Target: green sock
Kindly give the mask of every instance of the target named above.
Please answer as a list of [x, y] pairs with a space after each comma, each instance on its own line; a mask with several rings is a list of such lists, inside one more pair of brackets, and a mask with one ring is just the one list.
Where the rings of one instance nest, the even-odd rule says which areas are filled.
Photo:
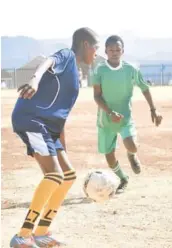
[[128, 179], [128, 177], [123, 171], [120, 166], [118, 162], [117, 162], [113, 168], [111, 166], [112, 171], [121, 179]]

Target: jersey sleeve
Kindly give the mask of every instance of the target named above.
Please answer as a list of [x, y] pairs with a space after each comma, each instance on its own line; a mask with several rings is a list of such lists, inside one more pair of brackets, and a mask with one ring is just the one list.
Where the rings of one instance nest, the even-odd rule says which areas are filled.
[[149, 89], [149, 87], [146, 82], [145, 82], [141, 73], [139, 69], [135, 69], [134, 72], [134, 77], [135, 85], [139, 87], [141, 90], [143, 92]]
[[91, 82], [93, 86], [96, 85], [101, 85], [101, 81], [100, 68], [98, 65], [93, 71], [91, 77]]
[[51, 68], [50, 68], [52, 73], [55, 74], [59, 74], [63, 73], [63, 72], [65, 69], [67, 65], [71, 59], [72, 55], [70, 52], [70, 50], [66, 49], [64, 50], [62, 50], [57, 52], [50, 56], [53, 60], [53, 64]]

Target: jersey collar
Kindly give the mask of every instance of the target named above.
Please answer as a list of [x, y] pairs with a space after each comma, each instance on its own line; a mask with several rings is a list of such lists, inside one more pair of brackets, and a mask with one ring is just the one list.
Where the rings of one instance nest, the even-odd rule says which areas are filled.
[[122, 59], [120, 62], [119, 66], [115, 67], [113, 67], [109, 64], [107, 60], [105, 60], [105, 62], [109, 69], [114, 70], [118, 70], [122, 68]]

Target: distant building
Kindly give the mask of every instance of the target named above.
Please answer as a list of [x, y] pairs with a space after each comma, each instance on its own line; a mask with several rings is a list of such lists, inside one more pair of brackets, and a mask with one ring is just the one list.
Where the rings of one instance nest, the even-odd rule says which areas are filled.
[[29, 81], [35, 72], [38, 67], [46, 58], [45, 56], [38, 56], [36, 57], [28, 63], [22, 67], [16, 70], [15, 76], [15, 80], [17, 85], [17, 87], [19, 87], [24, 84], [29, 82]]
[[12, 83], [13, 79], [11, 74], [6, 70], [2, 69], [1, 72], [1, 88], [12, 88]]

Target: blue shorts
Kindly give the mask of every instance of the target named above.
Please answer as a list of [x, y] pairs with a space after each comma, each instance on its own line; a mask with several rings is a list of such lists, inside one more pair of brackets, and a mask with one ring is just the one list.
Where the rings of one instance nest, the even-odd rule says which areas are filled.
[[[64, 150], [64, 149], [60, 141], [60, 134], [55, 134], [48, 131], [46, 127], [43, 124], [39, 125], [41, 124], [35, 122], [34, 126], [32, 123], [32, 127], [31, 129], [27, 131], [21, 130], [15, 130], [15, 132], [22, 140], [26, 145], [27, 149], [27, 154], [33, 156], [33, 153], [37, 153], [41, 155], [42, 156], [56, 156], [57, 154], [57, 150]], [[35, 129], [34, 127], [35, 124]]]

